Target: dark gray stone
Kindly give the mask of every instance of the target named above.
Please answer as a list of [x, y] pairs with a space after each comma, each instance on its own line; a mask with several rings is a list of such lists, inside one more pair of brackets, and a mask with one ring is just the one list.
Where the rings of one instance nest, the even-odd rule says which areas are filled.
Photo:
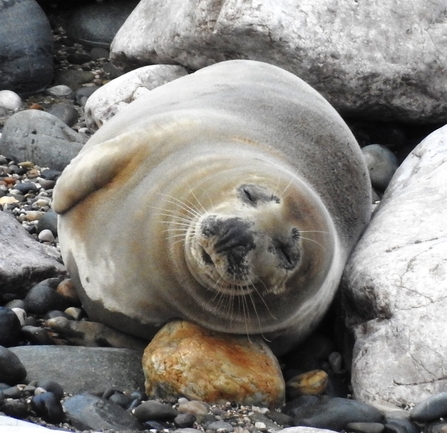
[[420, 433], [420, 428], [416, 424], [407, 419], [388, 419], [385, 425], [385, 433]]
[[6, 383], [10, 385], [14, 385], [20, 382], [25, 379], [27, 373], [26, 369], [21, 361], [16, 354], [12, 351], [0, 345], [0, 382]]
[[54, 115], [67, 125], [71, 127], [77, 122], [79, 118], [79, 114], [73, 104], [67, 103], [59, 103], [51, 106], [47, 111], [47, 113]]
[[37, 3], [33, 0], [5, 0], [0, 2], [0, 90], [9, 89], [21, 94], [26, 94], [36, 92], [44, 88], [51, 82], [53, 75], [53, 37], [50, 25], [45, 14]]
[[21, 325], [19, 320], [16, 314], [12, 310], [8, 308], [0, 307], [0, 345], [8, 347], [11, 346], [18, 345], [20, 337], [21, 331]]
[[0, 212], [0, 295], [7, 293], [14, 294], [18, 297], [23, 297], [30, 287], [43, 280], [50, 277], [62, 275], [66, 273], [65, 267], [59, 262], [60, 258], [59, 252], [53, 247], [41, 244], [33, 239], [13, 216], [5, 212]]
[[135, 417], [118, 405], [103, 398], [94, 396], [90, 394], [80, 394], [66, 400], [63, 404], [66, 414], [75, 428], [82, 430], [87, 430], [92, 429], [96, 430], [105, 429], [111, 429], [120, 431], [127, 430], [141, 430], [142, 427]]
[[63, 310], [71, 306], [70, 300], [59, 294], [56, 289], [60, 281], [61, 280], [53, 278], [42, 281], [30, 289], [24, 300], [27, 311], [37, 314], [44, 314], [50, 310]]
[[85, 6], [76, 10], [70, 17], [67, 30], [68, 36], [80, 43], [96, 47], [108, 48], [117, 32], [138, 2], [137, 0], [117, 1], [111, 1], [104, 3], [97, 3]]
[[191, 427], [193, 426], [195, 421], [196, 421], [196, 416], [190, 413], [181, 413], [176, 416], [173, 421], [174, 425], [178, 428], [186, 428]]
[[382, 423], [384, 419], [383, 413], [373, 406], [362, 403], [358, 401], [338, 397], [334, 398], [320, 398], [318, 402], [312, 405], [302, 405], [294, 408], [293, 413], [295, 426], [305, 426], [339, 431], [344, 430], [349, 423], [358, 422], [367, 422]]
[[414, 406], [410, 413], [412, 419], [417, 422], [421, 422], [434, 421], [447, 416], [447, 391], [445, 391], [434, 395], [420, 402]]
[[178, 411], [171, 406], [171, 405], [152, 400], [150, 400], [143, 403], [139, 406], [133, 411], [134, 416], [140, 421], [142, 422], [150, 420], [172, 420], [178, 415]]
[[59, 423], [63, 420], [64, 416], [62, 405], [59, 398], [51, 392], [47, 392], [33, 397], [31, 401], [31, 406], [38, 416], [39, 416], [46, 421], [52, 423]]
[[50, 210], [44, 214], [39, 220], [37, 224], [37, 233], [39, 233], [43, 230], [45, 229], [49, 229], [56, 238], [58, 233], [57, 228], [57, 222], [58, 218], [57, 213], [52, 210]]
[[398, 167], [398, 159], [387, 147], [376, 144], [372, 144], [362, 148], [362, 152], [369, 171], [372, 187], [377, 189], [382, 192], [384, 192]]
[[26, 110], [17, 113], [10, 117], [5, 123], [2, 136], [0, 140], [0, 152], [5, 155], [17, 161], [32, 161], [36, 164], [42, 167], [50, 167], [54, 169], [61, 170], [78, 154], [86, 140], [84, 136], [74, 131], [58, 118], [48, 113], [38, 110]]
[[352, 422], [354, 423], [349, 423], [346, 427], [346, 431], [350, 433], [381, 433], [383, 432], [385, 428], [384, 424], [380, 423], [357, 422]]
[[144, 390], [144, 377], [141, 365], [141, 356], [139, 352], [127, 349], [107, 348], [97, 348], [66, 346], [22, 346], [9, 349], [17, 355], [27, 370], [27, 381], [50, 379], [59, 383], [67, 393], [75, 394], [95, 390], [103, 390], [110, 387], [120, 390]]

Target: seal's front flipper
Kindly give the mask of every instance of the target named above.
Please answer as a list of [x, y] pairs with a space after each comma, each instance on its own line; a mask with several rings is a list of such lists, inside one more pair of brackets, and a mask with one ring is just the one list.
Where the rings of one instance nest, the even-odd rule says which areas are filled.
[[105, 187], [125, 174], [133, 170], [132, 165], [136, 166], [151, 150], [146, 146], [141, 146], [141, 140], [128, 132], [107, 141], [83, 149], [64, 170], [54, 190], [52, 207], [57, 213], [62, 214], [66, 212], [93, 192]]

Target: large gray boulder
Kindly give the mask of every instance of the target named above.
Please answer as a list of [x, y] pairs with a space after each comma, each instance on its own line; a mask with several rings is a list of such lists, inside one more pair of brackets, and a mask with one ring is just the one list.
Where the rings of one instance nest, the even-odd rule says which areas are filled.
[[53, 247], [39, 243], [31, 237], [15, 218], [10, 214], [0, 211], [0, 295], [7, 293], [15, 294], [18, 297], [22, 296], [34, 285], [47, 278], [61, 276], [67, 274], [65, 268], [61, 263], [60, 253]]
[[345, 116], [363, 116], [369, 119], [430, 122], [447, 120], [447, 52], [445, 45], [447, 34], [446, 4], [444, 0], [410, 0], [401, 5], [392, 0], [377, 2], [349, 1], [316, 2], [312, 0], [294, 1], [287, 0], [244, 2], [203, 0], [198, 7], [194, 0], [142, 0], [118, 32], [111, 46], [111, 59], [116, 65], [130, 69], [147, 64], [160, 63], [179, 64], [195, 70], [214, 63], [230, 59], [252, 59], [274, 64], [294, 73], [317, 89]]
[[17, 161], [31, 161], [42, 167], [50, 167], [54, 169], [61, 170], [77, 155], [87, 140], [87, 138], [72, 129], [57, 117], [45, 112], [38, 110], [26, 110], [17, 113], [12, 116], [6, 121], [0, 141], [0, 154], [10, 157]]
[[433, 394], [447, 390], [447, 328], [445, 324], [447, 303], [447, 125], [430, 135], [415, 148], [396, 172], [371, 222], [348, 262], [342, 282], [342, 291], [348, 327], [353, 331], [355, 339], [352, 367], [352, 384], [355, 398], [368, 403], [386, 403], [398, 406], [405, 406], [422, 400]]

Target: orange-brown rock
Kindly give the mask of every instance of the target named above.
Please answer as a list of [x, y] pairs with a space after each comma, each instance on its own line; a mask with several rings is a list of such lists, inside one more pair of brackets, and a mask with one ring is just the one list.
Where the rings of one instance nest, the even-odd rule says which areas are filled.
[[240, 404], [266, 406], [271, 408], [280, 407], [284, 402], [285, 386], [281, 371], [277, 360], [268, 347], [260, 338], [230, 335], [210, 331], [185, 321], [175, 321], [167, 324], [159, 331], [145, 350], [143, 357], [143, 369], [145, 376], [146, 393], [152, 398], [175, 398], [181, 396], [210, 403], [218, 403], [233, 401]]

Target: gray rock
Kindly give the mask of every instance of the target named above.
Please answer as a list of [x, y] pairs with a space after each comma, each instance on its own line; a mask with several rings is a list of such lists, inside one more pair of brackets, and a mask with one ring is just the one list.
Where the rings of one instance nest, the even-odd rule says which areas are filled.
[[73, 104], [69, 103], [59, 103], [57, 104], [51, 105], [47, 111], [47, 113], [51, 114], [58, 118], [67, 125], [71, 127], [77, 122], [79, 118], [79, 114]]
[[81, 149], [86, 140], [84, 136], [74, 131], [58, 118], [48, 113], [38, 110], [27, 110], [17, 113], [12, 116], [6, 121], [0, 141], [0, 151], [3, 155], [11, 157], [17, 161], [32, 161], [36, 164], [45, 167], [49, 166], [54, 169], [61, 170], [74, 158]]
[[61, 275], [65, 275], [66, 271], [64, 266], [59, 262], [60, 258], [59, 252], [53, 247], [41, 244], [33, 239], [13, 216], [5, 212], [0, 212], [0, 294], [10, 293], [15, 294], [19, 297], [23, 296], [35, 284], [47, 278]]
[[447, 35], [444, 0], [435, 0], [428, 5], [425, 0], [410, 0], [396, 10], [396, 3], [390, 0], [379, 2], [338, 2], [329, 4], [310, 0], [295, 2], [287, 0], [248, 2], [217, 2], [213, 0], [202, 1], [199, 8], [194, 2], [155, 0], [142, 0], [118, 32], [111, 46], [111, 61], [126, 68], [152, 64], [178, 64], [196, 70], [214, 63], [235, 58], [258, 60], [277, 65], [294, 73], [320, 91], [342, 115], [388, 120], [447, 121], [447, 91], [445, 70], [447, 62], [447, 54], [443, 42]]
[[0, 108], [3, 108], [7, 110], [13, 111], [17, 111], [22, 105], [22, 100], [18, 94], [12, 91], [8, 90], [0, 90]]
[[158, 401], [153, 400], [149, 400], [143, 403], [132, 411], [133, 415], [140, 421], [142, 422], [150, 420], [160, 420], [165, 421], [169, 420], [172, 421], [178, 415], [178, 411], [169, 404], [162, 403]]
[[111, 429], [119, 431], [134, 431], [142, 429], [140, 423], [127, 411], [118, 405], [103, 398], [94, 396], [86, 393], [74, 396], [66, 400], [63, 404], [66, 414], [74, 427], [81, 430], [98, 429]]
[[0, 345], [0, 382], [5, 383], [9, 385], [14, 385], [25, 379], [27, 372], [25, 367], [21, 361], [18, 357], [13, 351], [6, 348]]
[[68, 35], [77, 42], [95, 47], [99, 47], [108, 48], [115, 35], [139, 0], [113, 0], [106, 3], [95, 3], [76, 9], [74, 13], [70, 16], [67, 31]]
[[370, 422], [375, 423], [384, 421], [384, 416], [379, 410], [372, 406], [353, 400], [338, 397], [333, 399], [321, 398], [316, 404], [309, 406], [299, 406], [295, 408], [293, 412], [294, 418], [294, 424], [298, 426], [305, 426], [340, 431], [345, 430], [347, 425], [354, 422]]
[[53, 36], [49, 22], [44, 12], [34, 0], [10, 0], [0, 2], [0, 90], [7, 89], [22, 94], [32, 93], [41, 90], [51, 82], [53, 75]]
[[419, 422], [435, 421], [441, 418], [445, 418], [447, 415], [447, 392], [443, 392], [432, 396], [422, 401], [415, 405], [411, 412], [411, 417], [414, 421]]
[[311, 427], [298, 426], [294, 427], [288, 427], [280, 430], [275, 433], [321, 433], [325, 432], [327, 433], [332, 432], [331, 430], [315, 428]]
[[83, 84], [89, 83], [93, 81], [95, 76], [92, 72], [78, 69], [75, 70], [71, 69], [61, 69], [56, 72], [55, 77], [55, 83], [62, 84], [66, 85], [75, 91], [83, 86]]
[[447, 367], [447, 330], [445, 323], [447, 276], [447, 184], [446, 180], [447, 162], [447, 126], [434, 132], [415, 148], [396, 172], [376, 212], [347, 264], [341, 286], [347, 325], [354, 335], [355, 341], [352, 366], [352, 387], [357, 400], [377, 404], [389, 404], [399, 407], [403, 407], [445, 390], [447, 385], [445, 374]]
[[152, 65], [150, 66], [142, 67], [116, 78], [103, 86], [90, 96], [85, 106], [85, 113], [86, 123], [92, 131], [98, 129], [118, 112], [134, 100], [146, 94], [151, 90], [157, 87], [187, 74], [187, 72], [182, 66], [168, 65]]
[[19, 344], [19, 342], [21, 331], [21, 324], [19, 319], [15, 312], [8, 308], [0, 307], [0, 345], [8, 347], [9, 346], [13, 346]]
[[120, 390], [144, 390], [144, 378], [141, 366], [141, 356], [139, 352], [127, 349], [78, 347], [70, 346], [21, 346], [10, 349], [20, 360], [26, 368], [28, 381], [50, 379], [59, 383], [63, 388], [65, 392], [75, 394], [95, 390], [103, 390], [110, 387]]
[[376, 144], [372, 144], [362, 148], [362, 152], [369, 171], [372, 187], [377, 189], [382, 192], [386, 189], [391, 179], [398, 167], [398, 161], [396, 156], [386, 147]]

